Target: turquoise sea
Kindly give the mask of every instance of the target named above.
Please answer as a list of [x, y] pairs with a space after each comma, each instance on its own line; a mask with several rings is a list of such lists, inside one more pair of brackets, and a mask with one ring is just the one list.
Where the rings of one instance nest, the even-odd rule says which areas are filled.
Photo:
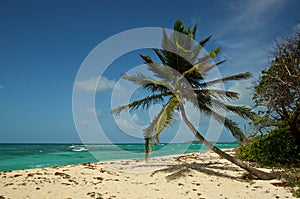
[[[73, 144], [0, 144], [0, 171], [18, 170], [21, 169], [38, 168], [82, 163], [125, 159], [140, 159], [144, 158], [144, 144], [128, 144], [106, 145], [99, 145], [95, 144], [91, 145]], [[162, 144], [153, 146], [151, 157], [165, 156], [196, 152], [203, 151], [207, 151], [208, 149], [200, 144]], [[220, 143], [215, 145], [222, 149], [229, 148], [233, 148], [237, 147], [237, 143]]]

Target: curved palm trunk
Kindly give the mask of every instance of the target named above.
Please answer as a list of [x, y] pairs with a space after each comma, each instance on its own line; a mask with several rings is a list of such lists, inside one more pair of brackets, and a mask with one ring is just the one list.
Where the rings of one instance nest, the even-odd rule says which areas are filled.
[[246, 163], [241, 160], [236, 158], [229, 155], [223, 151], [216, 147], [202, 136], [194, 127], [192, 123], [190, 122], [186, 116], [184, 108], [181, 104], [180, 107], [180, 109], [182, 117], [184, 121], [195, 136], [200, 142], [204, 144], [214, 152], [218, 154], [221, 157], [244, 169], [250, 173], [254, 175], [260, 179], [266, 180], [270, 180], [275, 178], [272, 174], [262, 171], [252, 167]]

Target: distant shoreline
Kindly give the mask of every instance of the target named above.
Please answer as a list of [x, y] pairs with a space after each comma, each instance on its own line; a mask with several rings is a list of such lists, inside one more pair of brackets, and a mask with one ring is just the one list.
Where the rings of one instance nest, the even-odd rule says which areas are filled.
[[[137, 145], [142, 145], [145, 143], [55, 143], [53, 142], [49, 143], [1, 143], [0, 141], [0, 145], [130, 145], [128, 144]], [[185, 141], [187, 142], [177, 143], [160, 143], [161, 145], [172, 144], [201, 144], [201, 142], [197, 141]], [[214, 144], [238, 144], [238, 142], [211, 142]], [[155, 142], [154, 145], [157, 145]]]

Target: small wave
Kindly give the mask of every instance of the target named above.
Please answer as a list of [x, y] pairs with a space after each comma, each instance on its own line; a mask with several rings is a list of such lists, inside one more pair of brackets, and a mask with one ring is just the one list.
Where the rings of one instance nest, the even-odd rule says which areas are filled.
[[73, 148], [84, 147], [84, 145], [73, 145], [69, 146], [69, 148]]
[[87, 151], [89, 150], [84, 147], [79, 147], [81, 148], [73, 148], [72, 151], [76, 152]]
[[33, 165], [30, 167], [35, 168], [42, 168], [52, 166], [49, 164], [39, 164], [37, 165]]

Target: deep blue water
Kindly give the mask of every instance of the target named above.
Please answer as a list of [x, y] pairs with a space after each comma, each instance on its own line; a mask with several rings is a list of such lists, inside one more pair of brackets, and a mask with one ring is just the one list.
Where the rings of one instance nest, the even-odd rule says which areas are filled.
[[[114, 160], [127, 159], [139, 159], [144, 158], [144, 144], [129, 144], [107, 145], [92, 145], [70, 144], [0, 144], [0, 171], [16, 170], [23, 169], [57, 166], [90, 162]], [[159, 145], [154, 145], [151, 157], [164, 156], [203, 151], [207, 151], [207, 149], [200, 144], [163, 144]], [[216, 144], [218, 147], [223, 149], [228, 148], [236, 148], [237, 143], [224, 143], [222, 144]]]

